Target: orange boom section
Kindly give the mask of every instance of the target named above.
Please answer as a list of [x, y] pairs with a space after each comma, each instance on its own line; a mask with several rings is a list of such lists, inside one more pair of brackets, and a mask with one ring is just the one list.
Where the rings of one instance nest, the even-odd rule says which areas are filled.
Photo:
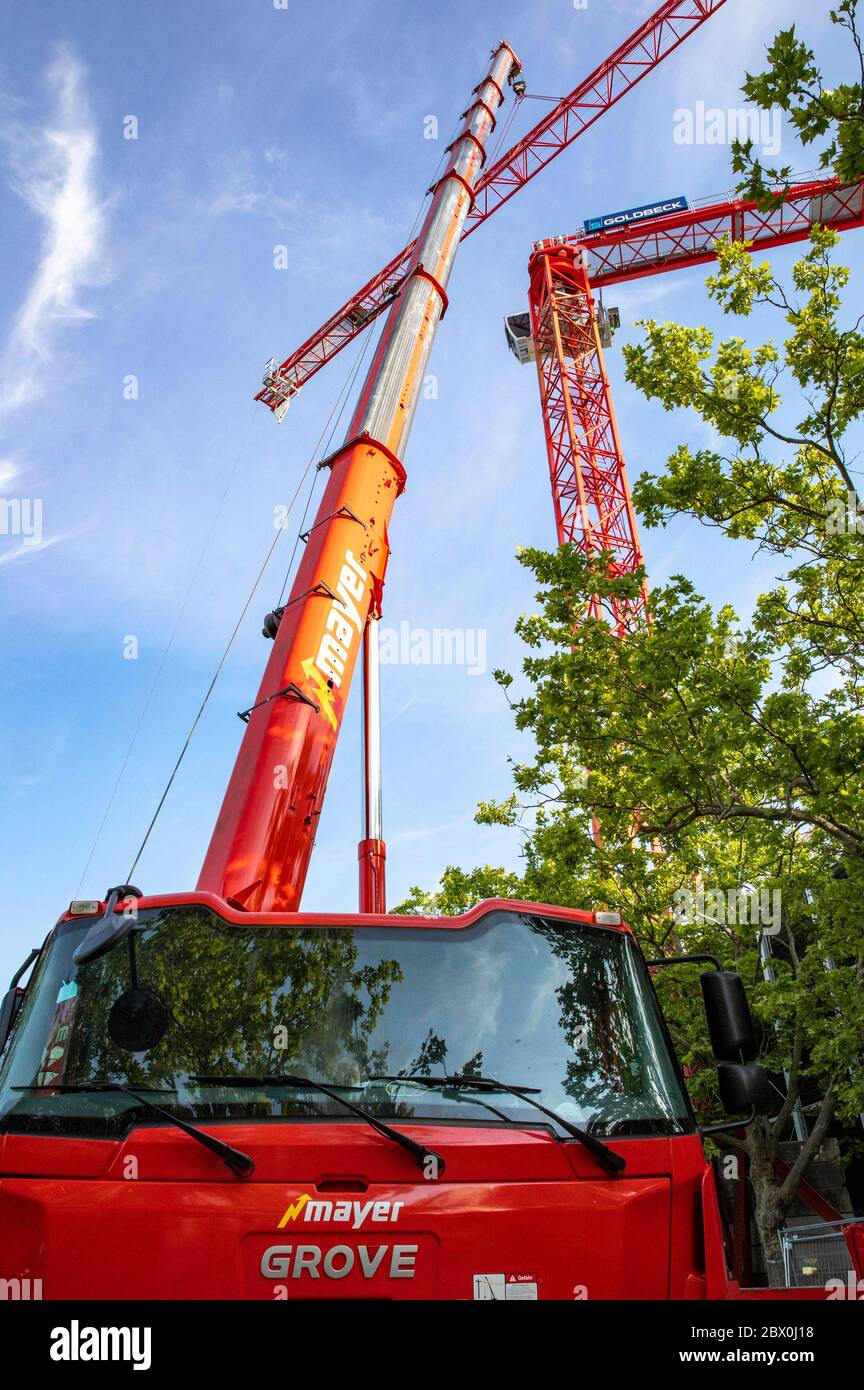
[[357, 442], [345, 446], [333, 460], [319, 518], [309, 535], [289, 604], [285, 607], [246, 732], [200, 876], [199, 889], [209, 888], [253, 910], [290, 910], [299, 902], [336, 740], [367, 620], [377, 609], [389, 552], [386, 529], [404, 474], [395, 458], [373, 443]]
[[[330, 476], [287, 605], [275, 614], [274, 648], [255, 702], [245, 716], [247, 728], [197, 886], [254, 912], [295, 911], [299, 906], [348, 693], [368, 620], [378, 616], [388, 555], [388, 522], [405, 478], [402, 461], [436, 331], [447, 304], [446, 286], [486, 156], [486, 147], [507, 82], [516, 83], [521, 70], [510, 46], [502, 42], [492, 53], [487, 75], [474, 91], [443, 176], [438, 181], [401, 290], [390, 311], [342, 448], [320, 466], [330, 467]], [[373, 857], [376, 874], [383, 874], [383, 846], [366, 840], [360, 854]]]

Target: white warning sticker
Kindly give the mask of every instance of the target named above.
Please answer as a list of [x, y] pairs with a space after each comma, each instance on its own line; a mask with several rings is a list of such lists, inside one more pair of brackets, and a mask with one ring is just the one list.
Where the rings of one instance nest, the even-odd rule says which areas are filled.
[[473, 1279], [473, 1301], [538, 1301], [538, 1282], [537, 1275], [533, 1273], [511, 1273], [474, 1274]]

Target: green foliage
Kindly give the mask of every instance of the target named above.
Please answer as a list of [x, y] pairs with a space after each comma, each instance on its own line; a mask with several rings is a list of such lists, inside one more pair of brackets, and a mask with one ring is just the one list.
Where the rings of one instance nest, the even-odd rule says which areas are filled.
[[[526, 649], [521, 678], [495, 673], [519, 729], [534, 736], [535, 756], [512, 766], [512, 791], [479, 807], [477, 820], [518, 829], [523, 838], [524, 872], [517, 883], [501, 871], [447, 871], [439, 895], [417, 897], [426, 909], [462, 910], [502, 879], [515, 896], [582, 907], [620, 909], [649, 955], [710, 952], [742, 974], [763, 1027], [762, 1060], [779, 1082], [790, 1076], [790, 1091], [775, 1124], [761, 1119], [746, 1133], [763, 1239], [771, 1252], [799, 1183], [835, 1113], [852, 1126], [864, 1104], [864, 758], [864, 517], [852, 488], [850, 466], [864, 405], [864, 343], [857, 324], [841, 322], [848, 272], [831, 261], [836, 235], [818, 228], [786, 287], [738, 245], [722, 245], [708, 292], [743, 327], [756, 308], [773, 309], [786, 327], [785, 342], [754, 344], [743, 331], [720, 342], [705, 328], [647, 322], [642, 341], [626, 350], [628, 378], [647, 396], [670, 410], [690, 409], [709, 430], [708, 446], [679, 445], [659, 476], [644, 475], [634, 487], [635, 504], [650, 527], [689, 517], [727, 537], [731, 565], [754, 548], [773, 559], [777, 577], [745, 620], [727, 604], [715, 609], [679, 574], [652, 592], [650, 625], [622, 640], [610, 624], [591, 616], [591, 602], [630, 598], [644, 576], [616, 577], [604, 555], [589, 557], [575, 547], [519, 554], [537, 582], [537, 609], [516, 624]], [[719, 1119], [714, 1068], [693, 968], [678, 967], [658, 974], [657, 986], [699, 1115]], [[775, 1179], [772, 1159], [801, 1087], [814, 1103], [812, 1136], [788, 1179]], [[770, 924], [772, 978], [765, 978], [758, 932]]]
[[[829, 12], [832, 23], [845, 29], [849, 34], [852, 80], [827, 86], [813, 50], [797, 37], [794, 26], [777, 34], [767, 51], [768, 69], [758, 74], [748, 74], [742, 90], [748, 99], [762, 109], [778, 108], [784, 112], [804, 148], [820, 142], [819, 163], [823, 169], [832, 169], [843, 182], [856, 180], [864, 171], [864, 52], [856, 22], [857, 0], [844, 0]], [[752, 140], [733, 145], [733, 170], [743, 176], [738, 188], [746, 197], [755, 199], [764, 207], [778, 204], [793, 172], [792, 167], [764, 168], [754, 155]]]
[[485, 867], [468, 872], [449, 866], [443, 873], [437, 892], [433, 893], [414, 887], [403, 901], [391, 910], [396, 914], [450, 916], [462, 914], [481, 900], [493, 898], [517, 898], [521, 896], [522, 883], [518, 876], [499, 868]]

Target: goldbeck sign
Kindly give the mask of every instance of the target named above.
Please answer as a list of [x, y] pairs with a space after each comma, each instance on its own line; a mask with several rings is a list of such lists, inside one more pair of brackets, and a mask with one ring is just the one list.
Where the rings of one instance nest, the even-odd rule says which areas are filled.
[[688, 199], [682, 195], [662, 201], [585, 220], [583, 226], [585, 233], [595, 233], [618, 228], [679, 211], [686, 211], [689, 206]]

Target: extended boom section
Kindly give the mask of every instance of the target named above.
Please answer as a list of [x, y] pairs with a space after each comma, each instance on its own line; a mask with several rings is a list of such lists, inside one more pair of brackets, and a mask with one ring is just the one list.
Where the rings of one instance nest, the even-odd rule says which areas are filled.
[[[719, 10], [726, 0], [666, 0], [607, 58], [568, 94], [560, 99], [522, 139], [482, 173], [475, 186], [475, 196], [460, 235], [467, 236], [513, 196]], [[280, 365], [275, 359], [268, 363], [263, 386], [255, 397], [281, 418], [290, 401], [316, 372], [370, 325], [400, 292], [416, 249], [416, 241], [402, 250]]]
[[389, 550], [388, 523], [405, 479], [402, 459], [437, 327], [447, 304], [446, 288], [505, 87], [520, 71], [511, 47], [503, 42], [493, 53], [488, 74], [476, 88], [446, 171], [436, 186], [423, 228], [414, 246], [398, 299], [393, 303], [343, 447], [319, 466], [329, 469], [329, 478], [288, 600], [280, 614], [273, 649], [254, 706], [246, 712], [247, 728], [197, 886], [254, 912], [295, 911], [299, 905], [339, 731], [367, 620], [378, 615]]

